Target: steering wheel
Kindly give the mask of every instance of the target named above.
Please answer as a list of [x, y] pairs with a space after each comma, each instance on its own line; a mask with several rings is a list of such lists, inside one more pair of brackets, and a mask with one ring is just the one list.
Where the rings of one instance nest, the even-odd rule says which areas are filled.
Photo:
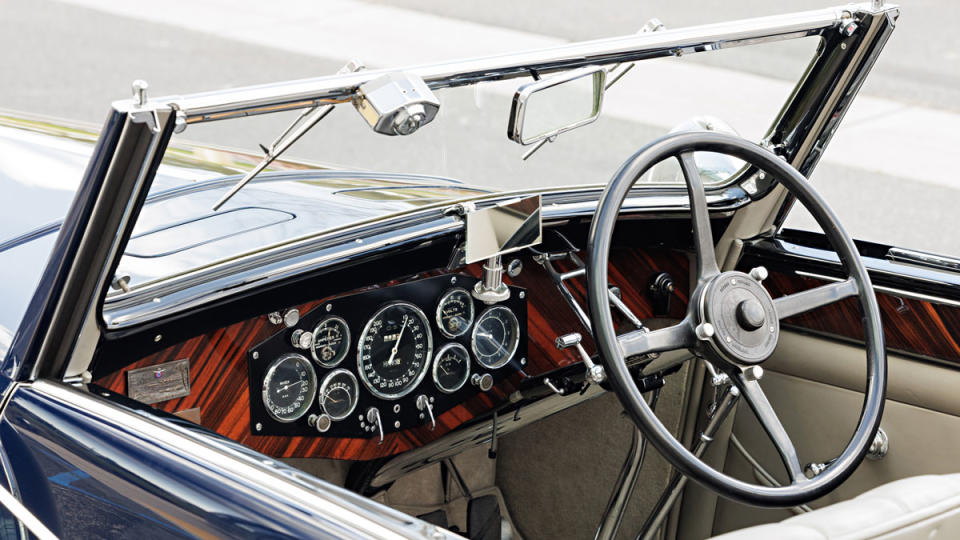
[[[854, 244], [824, 200], [810, 186], [801, 173], [773, 153], [742, 138], [714, 132], [686, 132], [660, 138], [642, 148], [621, 166], [603, 193], [590, 230], [588, 245], [588, 301], [594, 336], [612, 388], [636, 425], [672, 465], [686, 476], [730, 499], [758, 506], [782, 507], [803, 504], [826, 494], [847, 479], [864, 458], [879, 426], [885, 398], [887, 363], [879, 309], [868, 274]], [[867, 386], [859, 423], [844, 451], [828, 468], [810, 480], [804, 475], [795, 447], [760, 386], [760, 364], [774, 352], [779, 338], [779, 320], [852, 296], [857, 296], [863, 316], [867, 367]], [[698, 151], [723, 153], [744, 160], [778, 179], [812, 214], [837, 252], [848, 279], [774, 299], [760, 283], [766, 272], [721, 271], [717, 264], [705, 192], [693, 155]], [[654, 331], [636, 330], [617, 336], [608, 299], [608, 259], [612, 236], [623, 201], [636, 181], [656, 164], [671, 157], [679, 160], [689, 195], [696, 261], [696, 279], [684, 319], [679, 324]], [[713, 469], [675, 439], [647, 405], [624, 360], [632, 356], [688, 348], [726, 374], [749, 405], [778, 452], [790, 476], [790, 484], [777, 487], [747, 483]]]

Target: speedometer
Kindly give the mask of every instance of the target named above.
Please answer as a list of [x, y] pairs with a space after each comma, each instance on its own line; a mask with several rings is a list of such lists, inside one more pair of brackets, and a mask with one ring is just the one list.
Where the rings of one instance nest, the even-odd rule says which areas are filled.
[[379, 309], [367, 323], [360, 337], [358, 347], [358, 369], [362, 382], [375, 396], [386, 399], [397, 399], [410, 393], [423, 379], [429, 368], [433, 343], [428, 319], [419, 308], [409, 302], [393, 302]]

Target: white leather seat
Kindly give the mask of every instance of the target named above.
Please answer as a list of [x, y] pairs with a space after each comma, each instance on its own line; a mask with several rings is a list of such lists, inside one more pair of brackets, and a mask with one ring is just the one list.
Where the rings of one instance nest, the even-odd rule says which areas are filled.
[[774, 539], [802, 540], [888, 538], [901, 540], [960, 539], [960, 474], [918, 476], [895, 481], [870, 490], [853, 499], [835, 504], [776, 523], [743, 529], [715, 537], [716, 540]]

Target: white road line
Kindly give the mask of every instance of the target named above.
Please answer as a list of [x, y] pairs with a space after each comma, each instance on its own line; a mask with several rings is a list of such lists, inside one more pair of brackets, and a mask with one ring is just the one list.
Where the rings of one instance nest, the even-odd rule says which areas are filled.
[[[565, 40], [386, 6], [368, 4], [354, 0], [286, 0], [278, 3], [255, 0], [175, 0], [130, 2], [123, 0], [60, 0], [111, 14], [212, 34], [222, 38], [339, 61], [360, 58], [370, 67], [403, 66], [563, 44]], [[780, 80], [687, 62], [680, 58], [643, 62], [607, 95], [604, 114], [668, 129], [690, 116], [708, 114], [724, 118], [749, 139], [759, 140], [793, 86]], [[824, 156], [824, 162], [960, 189], [952, 155], [960, 128], [960, 114], [907, 105], [891, 100], [862, 95], [858, 97]], [[509, 86], [498, 85], [498, 91], [509, 91]]]

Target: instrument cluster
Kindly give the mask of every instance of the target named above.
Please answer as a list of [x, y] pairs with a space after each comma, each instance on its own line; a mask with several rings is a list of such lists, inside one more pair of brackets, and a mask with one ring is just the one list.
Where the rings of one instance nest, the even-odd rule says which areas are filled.
[[509, 299], [489, 306], [470, 294], [478, 280], [470, 276], [446, 275], [353, 294], [322, 304], [299, 319], [298, 323], [274, 335], [247, 352], [251, 401], [251, 428], [256, 435], [324, 435], [369, 438], [419, 426], [436, 427], [436, 417], [479, 393], [488, 391], [498, 381], [521, 369], [526, 360], [526, 305], [524, 289], [512, 287]]

